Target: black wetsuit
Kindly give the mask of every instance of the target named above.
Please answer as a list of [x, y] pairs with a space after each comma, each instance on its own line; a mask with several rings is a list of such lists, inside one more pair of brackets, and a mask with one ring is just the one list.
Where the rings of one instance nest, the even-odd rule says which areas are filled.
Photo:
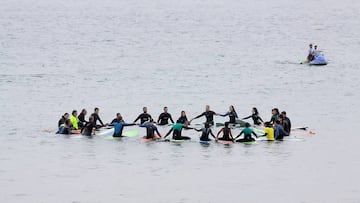
[[210, 128], [203, 128], [199, 130], [195, 130], [197, 131], [201, 131], [202, 133], [201, 138], [200, 136], [200, 141], [211, 141], [211, 139], [209, 139], [209, 133], [210, 135], [211, 133], [212, 137], [216, 138], [215, 137]]
[[86, 123], [82, 130], [82, 135], [89, 136], [93, 135], [92, 134], [93, 128], [97, 127], [96, 126], [94, 122], [89, 122], [87, 123]]
[[117, 120], [119, 119], [115, 118], [111, 121], [111, 124], [119, 122], [126, 122], [122, 119], [123, 120]]
[[147, 113], [143, 113], [139, 115], [134, 121], [135, 122], [140, 119], [140, 123], [142, 124], [148, 121], [150, 121], [151, 117], [151, 115]]
[[236, 112], [230, 112], [230, 111], [225, 114], [220, 116], [229, 116], [229, 123], [235, 124], [236, 122], [236, 118], [238, 118], [238, 117]]
[[288, 134], [289, 135], [291, 131], [291, 122], [289, 118], [287, 117], [286, 117], [282, 119], [281, 122], [283, 126], [284, 129]]
[[224, 127], [223, 130], [223, 135], [220, 139], [219, 137], [219, 140], [229, 141], [232, 141], [232, 138], [230, 136], [230, 128], [226, 127]]
[[63, 115], [60, 120], [58, 122], [58, 127], [59, 127], [63, 124], [65, 123], [66, 119]]
[[81, 113], [80, 113], [78, 117], [79, 121], [78, 126], [79, 124], [79, 128], [85, 127], [84, 126], [87, 122], [85, 119], [85, 114]]
[[171, 122], [174, 123], [173, 118], [172, 120], [171, 114], [163, 112], [164, 113], [161, 113], [159, 117], [157, 123], [158, 121], [159, 125], [166, 125], [168, 124], [168, 120], [169, 118]]
[[201, 118], [199, 117], [205, 116], [206, 118], [206, 123], [211, 124], [209, 125], [213, 125], [214, 124], [213, 117], [216, 113], [213, 111], [206, 111], [201, 114], [195, 117], [194, 119]]
[[177, 123], [179, 123], [186, 124], [184, 123], [189, 121], [188, 120], [186, 116], [180, 116], [177, 121]]
[[143, 138], [150, 139], [154, 139], [155, 137], [155, 132], [157, 133], [159, 137], [161, 136], [160, 133], [155, 125], [150, 123], [146, 123], [139, 126], [141, 127], [145, 127], [147, 132], [146, 136]]
[[[98, 128], [104, 126], [104, 125], [98, 114], [94, 113], [90, 116], [93, 116], [94, 118], [94, 122], [96, 126], [96, 128]], [[101, 125], [97, 125], [97, 121], [98, 121], [102, 124]]]
[[260, 125], [263, 121], [259, 115], [257, 114], [253, 114], [249, 116], [242, 119], [247, 119], [252, 118], [254, 123], [254, 125]]
[[72, 134], [71, 129], [71, 127], [67, 126], [63, 126], [61, 129], [60, 134]]

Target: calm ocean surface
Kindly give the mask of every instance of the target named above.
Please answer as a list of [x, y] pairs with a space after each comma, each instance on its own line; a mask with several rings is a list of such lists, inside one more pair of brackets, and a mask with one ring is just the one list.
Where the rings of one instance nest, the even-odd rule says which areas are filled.
[[[360, 181], [359, 136], [360, 110], [359, 103], [360, 1], [350, 0], [287, 1], [245, 0], [189, 0], [177, 1], [155, 0], [151, 1], [99, 0], [72, 1], [68, 0], [0, 0], [0, 106], [2, 113], [0, 140], [0, 202], [234, 202], [317, 202], [360, 203]], [[180, 144], [164, 143], [141, 143], [140, 137], [109, 140], [99, 136], [91, 139], [78, 139], [60, 136], [45, 131], [56, 128], [58, 120], [63, 113], [86, 108], [90, 114], [94, 107], [99, 107], [102, 120], [109, 123], [117, 112], [121, 112], [127, 122], [132, 122], [141, 111], [143, 106], [147, 106], [151, 115], [157, 118], [165, 105], [176, 120], [184, 109], [189, 119], [203, 112], [206, 104], [219, 113], [225, 113], [230, 105], [234, 105], [240, 117], [248, 116], [255, 105], [265, 120], [270, 119], [270, 110], [275, 107], [286, 110], [294, 126], [309, 126], [317, 135], [295, 135], [303, 141], [291, 140], [280, 143], [260, 143], [252, 145], [235, 144], [229, 147], [218, 144], [202, 147], [197, 141], [199, 133], [185, 130], [184, 134], [193, 137], [192, 141]], [[314, 67], [299, 64], [306, 56], [309, 42], [319, 45], [329, 62], [328, 66]], [[215, 117], [215, 122], [224, 122], [227, 118]], [[160, 128], [161, 133], [166, 133], [169, 128]], [[145, 134], [145, 129], [139, 129], [141, 135]]]

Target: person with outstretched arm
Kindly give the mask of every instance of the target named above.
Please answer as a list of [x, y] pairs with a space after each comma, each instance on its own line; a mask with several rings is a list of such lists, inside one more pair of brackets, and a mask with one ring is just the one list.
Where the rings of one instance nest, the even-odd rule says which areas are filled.
[[150, 121], [151, 117], [152, 118], [150, 114], [147, 113], [147, 107], [143, 107], [143, 113], [138, 116], [134, 121], [134, 123], [138, 121], [140, 118], [140, 124], [142, 124], [146, 122]]
[[[148, 123], [140, 124], [139, 127], [145, 127], [146, 129], [146, 136], [143, 137], [146, 139], [155, 139], [153, 140], [161, 138], [161, 135], [156, 126], [155, 124], [154, 126], [154, 122], [153, 119], [149, 119], [151, 120]], [[157, 137], [155, 134], [156, 131]]]
[[[95, 107], [97, 108], [94, 108], [94, 113], [90, 116], [93, 116], [95, 125], [96, 125], [96, 128], [104, 127], [105, 125], [102, 121], [100, 117], [99, 116], [99, 108]], [[97, 121], [99, 121], [101, 125], [97, 125]]]
[[273, 108], [271, 112], [272, 114], [271, 118], [269, 122], [272, 124], [275, 124], [276, 120], [280, 119], [279, 118], [279, 113], [280, 115], [278, 108]]
[[[245, 127], [240, 133], [236, 138], [235, 136], [236, 143], [237, 142], [248, 142], [255, 141], [255, 139], [250, 136], [254, 135], [257, 138], [258, 137], [256, 133], [250, 128], [250, 124], [246, 122]], [[236, 140], [236, 139], [242, 135], [243, 134], [244, 134], [244, 138], [242, 139]]]
[[181, 133], [183, 128], [188, 129], [195, 129], [191, 127], [188, 127], [188, 123], [186, 121], [185, 124], [179, 123], [174, 124], [167, 134], [163, 137], [166, 138], [172, 131], [173, 133], [172, 139], [177, 140], [190, 140], [191, 138], [186, 136], [182, 136]]
[[193, 120], [201, 117], [204, 116], [206, 117], [206, 123], [210, 124], [208, 125], [212, 125], [214, 124], [213, 117], [215, 115], [220, 115], [216, 113], [215, 112], [210, 110], [210, 106], [208, 105], [206, 105], [205, 112], [203, 112], [203, 113], [199, 115], [194, 118], [193, 117], [190, 121], [190, 124]]
[[265, 128], [264, 130], [265, 134], [262, 136], [266, 136], [267, 137], [267, 141], [273, 141], [275, 140], [274, 135], [274, 130], [272, 126], [269, 122], [265, 122], [264, 124]]
[[229, 123], [234, 124], [236, 123], [236, 118], [237, 120], [238, 116], [233, 105], [232, 104], [229, 108], [229, 111], [225, 114], [219, 116], [221, 116], [226, 117], [224, 116], [229, 116]]
[[137, 124], [133, 123], [125, 123], [122, 118], [123, 117], [119, 117], [120, 122], [114, 122], [108, 125], [109, 126], [114, 126], [114, 130], [113, 137], [123, 137], [122, 134], [124, 126], [132, 126]]
[[210, 125], [207, 123], [206, 123], [204, 128], [200, 129], [193, 129], [199, 132], [200, 132], [201, 130], [202, 134], [200, 138], [200, 141], [211, 141], [211, 139], [209, 139], [209, 135], [211, 135], [217, 142], [217, 139], [210, 128]]
[[[231, 141], [234, 142], [234, 140], [231, 130], [228, 126], [229, 126], [229, 122], [225, 122], [224, 126], [217, 134], [216, 138], [219, 140], [227, 141]], [[220, 138], [218, 138], [221, 133], [224, 135]]]
[[252, 110], [252, 114], [247, 117], [244, 117], [243, 120], [245, 120], [250, 118], [254, 119], [253, 120], [254, 125], [260, 125], [264, 122], [259, 115], [258, 111], [256, 107], [253, 107]]
[[157, 120], [158, 125], [167, 125], [168, 123], [169, 118], [171, 122], [174, 123], [174, 122], [170, 113], [168, 113], [168, 109], [169, 108], [165, 107], [163, 108], [164, 112], [159, 115], [158, 122]]

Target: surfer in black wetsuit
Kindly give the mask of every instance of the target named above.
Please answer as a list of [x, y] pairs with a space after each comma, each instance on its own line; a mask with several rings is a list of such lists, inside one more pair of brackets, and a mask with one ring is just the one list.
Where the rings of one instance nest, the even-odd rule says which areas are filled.
[[78, 115], [79, 122], [78, 123], [79, 128], [81, 128], [88, 122], [85, 120], [85, 116], [87, 113], [86, 109], [82, 109], [81, 113]]
[[118, 113], [116, 114], [116, 118], [115, 118], [111, 121], [111, 125], [113, 123], [119, 122], [117, 123], [121, 122], [125, 122], [124, 121], [120, 113]]
[[181, 115], [178, 119], [176, 123], [180, 123], [184, 124], [187, 123], [188, 125], [189, 122], [186, 115], [185, 111], [181, 111]]
[[216, 141], [217, 139], [213, 133], [210, 128], [210, 125], [207, 123], [206, 123], [204, 128], [200, 129], [193, 129], [199, 132], [200, 132], [201, 130], [202, 134], [200, 138], [200, 141], [211, 141], [211, 139], [209, 139], [209, 135], [211, 135]]
[[221, 116], [226, 117], [224, 116], [229, 116], [229, 123], [234, 124], [236, 123], [236, 118], [238, 118], [238, 116], [233, 105], [232, 104], [229, 108], [229, 111], [225, 114], [219, 116]]
[[206, 105], [205, 113], [204, 111], [203, 113], [199, 115], [194, 118], [193, 117], [190, 121], [191, 124], [192, 120], [202, 117], [203, 116], [207, 117], [206, 118], [206, 123], [210, 124], [208, 125], [212, 125], [214, 124], [213, 117], [215, 115], [220, 115], [216, 113], [215, 112], [210, 110], [210, 106], [208, 105]]
[[260, 125], [264, 122], [259, 115], [258, 111], [256, 107], [253, 107], [252, 112], [252, 114], [250, 116], [243, 118], [244, 120], [247, 119], [252, 118], [254, 123], [254, 125]]
[[86, 125], [82, 128], [81, 133], [82, 135], [89, 136], [94, 135], [95, 133], [94, 129], [96, 129], [95, 121], [93, 116], [90, 116], [89, 118], [89, 122], [85, 124]]
[[[139, 126], [141, 127], [145, 127], [147, 132], [146, 136], [143, 137], [146, 139], [156, 139], [161, 138], [161, 135], [157, 128], [154, 124], [153, 118], [152, 120], [151, 118], [149, 123], [140, 124]], [[155, 136], [155, 132], [156, 132], [158, 137]]]
[[[99, 116], [99, 108], [96, 107], [94, 110], [94, 113], [91, 115], [94, 119], [94, 123], [96, 127], [97, 128], [104, 127], [105, 125], [102, 121]], [[99, 121], [101, 125], [97, 125], [97, 121]]]
[[143, 113], [138, 116], [134, 121], [135, 122], [137, 122], [140, 118], [140, 124], [142, 124], [148, 121], [150, 121], [151, 117], [152, 118], [150, 114], [147, 113], [147, 107], [143, 107]]
[[59, 129], [60, 129], [59, 132], [61, 134], [72, 134], [72, 132], [71, 123], [69, 119], [65, 120], [65, 123], [61, 125]]
[[164, 112], [160, 114], [160, 115], [157, 122], [159, 126], [160, 125], [167, 125], [168, 123], [169, 118], [172, 123], [174, 123], [174, 122], [170, 113], [168, 113], [168, 108], [166, 107], [164, 107]]
[[[229, 123], [227, 122], [225, 122], [224, 126], [217, 134], [216, 138], [219, 140], [230, 141], [234, 141], [234, 139], [232, 135], [231, 129], [228, 127]], [[221, 132], [222, 134], [223, 132], [223, 136], [220, 138], [218, 138]]]
[[59, 127], [63, 124], [65, 124], [65, 121], [69, 119], [69, 113], [64, 113], [64, 114], [58, 122], [58, 127]]
[[279, 117], [280, 120], [282, 125], [283, 125], [284, 130], [286, 131], [289, 136], [291, 132], [291, 123], [290, 119], [286, 116], [286, 112], [284, 111], [282, 111]]

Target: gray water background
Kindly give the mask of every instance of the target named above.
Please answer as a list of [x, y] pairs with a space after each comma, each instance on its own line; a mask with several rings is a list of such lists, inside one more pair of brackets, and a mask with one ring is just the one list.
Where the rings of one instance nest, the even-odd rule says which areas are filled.
[[[89, 0], [85, 1], [55, 0], [0, 0], [0, 106], [2, 113], [0, 140], [0, 202], [9, 202], [360, 202], [359, 151], [359, 87], [360, 2], [356, 0], [276, 1], [255, 0], [193, 1], [144, 1]], [[273, 144], [263, 143], [247, 146], [238, 144], [228, 147], [214, 144], [204, 148], [196, 142], [198, 133], [186, 130], [185, 135], [193, 137], [193, 141], [179, 145], [167, 143], [141, 143], [139, 137], [114, 141], [96, 137], [92, 139], [77, 139], [58, 137], [46, 130], [55, 130], [59, 116], [74, 109], [87, 108], [90, 114], [94, 107], [99, 107], [102, 119], [108, 123], [119, 111], [130, 123], [140, 112], [144, 105], [155, 118], [161, 113], [163, 106], [167, 106], [176, 119], [183, 109], [190, 118], [200, 114], [207, 103], [217, 113], [225, 113], [229, 105], [234, 105], [240, 117], [249, 115], [252, 107], [256, 105], [264, 119], [269, 119], [271, 108], [277, 107], [288, 112], [294, 126], [309, 126], [317, 135], [297, 135], [304, 138], [304, 142], [290, 141]], [[329, 61], [328, 66], [314, 67], [297, 64], [306, 57], [307, 47], [310, 42], [317, 44]], [[216, 122], [224, 122], [227, 118], [215, 117]], [[169, 129], [161, 127], [160, 132], [164, 133]]]

